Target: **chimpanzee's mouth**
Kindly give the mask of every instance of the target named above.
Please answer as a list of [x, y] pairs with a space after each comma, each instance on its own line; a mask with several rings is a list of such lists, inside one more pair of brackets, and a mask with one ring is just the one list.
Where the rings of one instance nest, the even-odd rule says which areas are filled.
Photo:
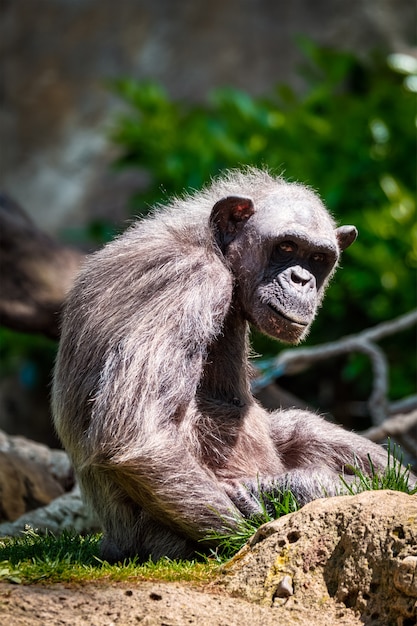
[[268, 303], [268, 307], [273, 311], [275, 315], [282, 318], [288, 322], [294, 325], [296, 325], [304, 327], [308, 326], [308, 322], [301, 320], [292, 318], [284, 314], [278, 309], [273, 305], [270, 303]]

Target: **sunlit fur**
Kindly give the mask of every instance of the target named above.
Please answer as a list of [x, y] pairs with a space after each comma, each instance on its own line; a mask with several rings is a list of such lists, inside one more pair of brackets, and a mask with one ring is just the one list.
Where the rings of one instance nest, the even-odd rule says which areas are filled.
[[[366, 468], [368, 452], [378, 467], [387, 457], [381, 448], [303, 411], [279, 411], [269, 414], [257, 404], [250, 392], [248, 357], [248, 319], [279, 339], [298, 341], [299, 333], [288, 322], [276, 320], [273, 311], [266, 312], [258, 302], [256, 285], [270, 272], [267, 252], [284, 226], [293, 228], [312, 242], [325, 240], [335, 251], [335, 261], [316, 296], [318, 305], [341, 249], [355, 238], [351, 229], [340, 236], [317, 195], [302, 185], [290, 184], [263, 171], [230, 172], [199, 192], [157, 209], [153, 215], [134, 224], [124, 234], [88, 259], [66, 303], [53, 387], [53, 411], [57, 431], [71, 457], [86, 500], [96, 511], [104, 530], [102, 557], [115, 560], [138, 554], [139, 558], [188, 557], [205, 547], [200, 541], [212, 530], [220, 531], [226, 522], [232, 527], [240, 516], [258, 511], [258, 489], [268, 492], [289, 486], [302, 503], [340, 489], [339, 473], [355, 458]], [[225, 245], [220, 245], [221, 227], [215, 235], [209, 219], [215, 203], [231, 196], [239, 196], [253, 204], [254, 214], [229, 230], [237, 235]], [[228, 200], [221, 206], [223, 225], [228, 220]]]

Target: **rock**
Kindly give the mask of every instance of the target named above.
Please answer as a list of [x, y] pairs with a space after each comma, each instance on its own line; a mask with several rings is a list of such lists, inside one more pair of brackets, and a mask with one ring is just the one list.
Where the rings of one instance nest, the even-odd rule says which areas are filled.
[[417, 571], [417, 497], [391, 491], [370, 491], [358, 495], [316, 500], [298, 511], [261, 527], [251, 540], [224, 568], [224, 579], [221, 584], [230, 593], [275, 609], [281, 624], [371, 624], [375, 626], [404, 626], [416, 623]]
[[28, 459], [23, 458], [13, 453], [0, 452], [0, 521], [11, 521], [16, 519], [27, 511], [43, 506], [64, 493], [62, 486], [57, 482], [46, 468]]
[[99, 530], [98, 524], [93, 515], [85, 505], [82, 500], [79, 488], [76, 486], [71, 492], [61, 495], [50, 502], [47, 505], [25, 513], [15, 520], [11, 522], [5, 522], [0, 524], [0, 537], [5, 536], [19, 536], [25, 528], [30, 527], [40, 532], [46, 532], [47, 530], [55, 534], [59, 534], [64, 530], [68, 530], [80, 533], [93, 532]]
[[405, 595], [417, 598], [417, 556], [407, 556], [399, 564], [397, 569], [394, 573], [394, 584], [397, 589], [405, 594]]
[[65, 491], [69, 490], [74, 484], [74, 476], [71, 464], [68, 456], [65, 451], [57, 449], [52, 449], [45, 445], [21, 436], [12, 436], [0, 430], [0, 452], [13, 455], [22, 459], [32, 462], [48, 471], [57, 482], [62, 486]]
[[73, 529], [78, 532], [85, 532], [98, 527], [84, 505], [78, 488], [74, 488], [74, 473], [68, 455], [62, 450], [53, 449], [24, 437], [11, 436], [0, 430], [0, 523], [0, 536], [17, 535], [28, 526], [44, 531], [47, 529], [58, 533], [64, 529]]

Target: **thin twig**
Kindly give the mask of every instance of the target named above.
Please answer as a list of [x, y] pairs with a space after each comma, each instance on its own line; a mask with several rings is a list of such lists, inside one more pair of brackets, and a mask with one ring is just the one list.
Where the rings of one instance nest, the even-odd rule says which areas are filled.
[[[416, 456], [417, 416], [417, 409], [407, 414], [399, 414], [386, 419], [383, 424], [369, 428], [361, 433], [365, 437], [375, 442], [380, 442], [389, 437], [398, 439], [400, 436], [402, 439], [402, 445], [414, 456]], [[407, 437], [402, 436], [407, 435]]]

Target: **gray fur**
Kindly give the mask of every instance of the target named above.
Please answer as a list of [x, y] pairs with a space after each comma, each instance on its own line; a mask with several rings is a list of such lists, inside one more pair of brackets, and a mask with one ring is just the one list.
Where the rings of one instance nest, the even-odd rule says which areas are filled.
[[[248, 357], [248, 320], [267, 333], [286, 342], [296, 343], [307, 333], [342, 250], [356, 238], [354, 227], [337, 228], [317, 195], [302, 185], [290, 184], [263, 171], [228, 172], [203, 191], [160, 208], [88, 259], [66, 303], [53, 388], [53, 409], [56, 428], [73, 461], [84, 496], [97, 513], [105, 531], [101, 555], [111, 561], [138, 554], [141, 559], [190, 557], [209, 531], [216, 530], [258, 510], [258, 488], [266, 492], [289, 486], [302, 503], [340, 489], [339, 474], [355, 457], [366, 468], [368, 451], [377, 466], [385, 463], [386, 455], [382, 448], [306, 412], [297, 410], [268, 413], [257, 404], [250, 392]], [[287, 244], [276, 247], [283, 232], [288, 240], [298, 236], [297, 261], [292, 264]], [[313, 251], [326, 253], [327, 262], [315, 273], [309, 270]]]

